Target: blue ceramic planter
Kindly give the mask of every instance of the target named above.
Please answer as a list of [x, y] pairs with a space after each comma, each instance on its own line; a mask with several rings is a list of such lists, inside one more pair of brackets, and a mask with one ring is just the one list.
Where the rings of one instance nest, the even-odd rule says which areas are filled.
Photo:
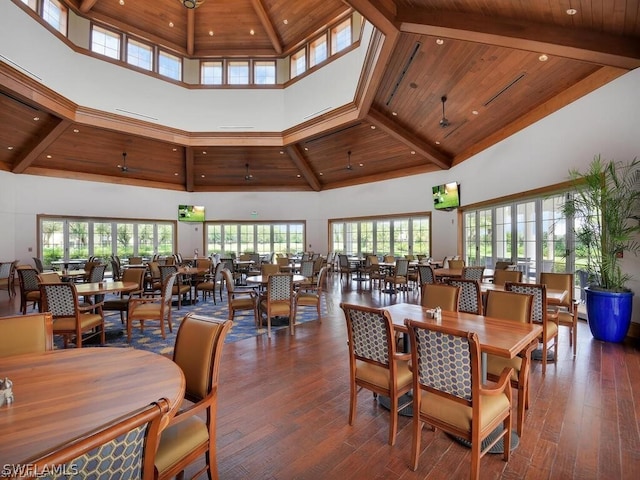
[[594, 338], [598, 340], [610, 342], [620, 342], [624, 340], [629, 329], [631, 320], [633, 292], [612, 292], [596, 290], [586, 287], [586, 303], [588, 322], [591, 331]]

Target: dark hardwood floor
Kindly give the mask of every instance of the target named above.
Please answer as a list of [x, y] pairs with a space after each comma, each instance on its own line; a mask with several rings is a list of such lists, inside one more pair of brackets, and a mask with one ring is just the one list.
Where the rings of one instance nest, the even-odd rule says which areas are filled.
[[[405, 300], [403, 294], [395, 297], [353, 282], [343, 289], [337, 273], [328, 278], [328, 293], [325, 297], [329, 314], [321, 323], [311, 322], [298, 326], [294, 337], [286, 331], [277, 332], [269, 341], [265, 335], [225, 345], [220, 380], [217, 437], [218, 466], [221, 479], [449, 479], [468, 479], [470, 451], [442, 433], [424, 429], [419, 469], [415, 472], [410, 471], [411, 418], [401, 417], [395, 447], [387, 445], [389, 412], [379, 406], [367, 390], [359, 394], [356, 420], [353, 426], [348, 426], [348, 363], [345, 322], [339, 306], [341, 301], [362, 303], [376, 306]], [[531, 405], [526, 417], [524, 434], [507, 464], [500, 455], [487, 455], [481, 461], [481, 479], [637, 479], [640, 468], [640, 345], [630, 340], [623, 344], [607, 344], [593, 340], [586, 324], [580, 321], [577, 358], [572, 357], [566, 328], [561, 329], [558, 361], [548, 367], [546, 376], [542, 378], [540, 362], [534, 362], [531, 377]], [[18, 312], [19, 299], [9, 303], [5, 291], [0, 296], [0, 316]], [[415, 293], [407, 293], [408, 302], [419, 300]]]

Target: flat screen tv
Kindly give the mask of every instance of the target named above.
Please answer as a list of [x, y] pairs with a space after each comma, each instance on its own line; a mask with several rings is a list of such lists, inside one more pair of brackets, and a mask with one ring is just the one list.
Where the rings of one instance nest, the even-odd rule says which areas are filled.
[[178, 220], [185, 222], [205, 222], [205, 206], [182, 205], [178, 205]]
[[454, 182], [444, 184], [432, 187], [434, 206], [435, 210], [443, 210], [450, 211], [460, 206], [460, 188], [459, 183]]

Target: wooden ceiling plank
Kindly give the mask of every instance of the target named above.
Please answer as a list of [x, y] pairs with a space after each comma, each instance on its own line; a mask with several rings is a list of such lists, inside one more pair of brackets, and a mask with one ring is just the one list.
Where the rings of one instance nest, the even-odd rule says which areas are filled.
[[282, 54], [283, 48], [278, 37], [278, 35], [275, 29], [261, 0], [252, 0], [252, 4], [255, 11], [262, 25], [266, 32], [269, 39], [272, 44], [274, 49], [277, 54]]
[[367, 116], [367, 120], [381, 129], [394, 138], [398, 140], [429, 160], [440, 168], [446, 170], [450, 168], [452, 164], [452, 159], [448, 157], [422, 140], [414, 133], [406, 130], [392, 121], [383, 114], [375, 109], [371, 109]]
[[605, 85], [626, 73], [626, 69], [622, 69], [610, 67], [602, 67], [594, 73], [568, 89], [509, 124], [462, 152], [454, 158], [452, 166], [457, 165], [495, 144], [507, 138], [582, 97]]
[[436, 12], [411, 8], [398, 10], [398, 17], [401, 32], [442, 37], [542, 53], [608, 66], [631, 70], [640, 66], [640, 43], [634, 38], [609, 35], [591, 31], [574, 30], [513, 19], [491, 17], [490, 21], [486, 16], [451, 12]]
[[299, 146], [295, 145], [290, 145], [286, 149], [292, 161], [301, 172], [302, 175], [314, 191], [321, 191], [321, 185], [304, 156], [303, 152]]
[[190, 192], [194, 192], [194, 176], [195, 174], [194, 149], [188, 146], [185, 150], [185, 185], [186, 191]]
[[25, 146], [26, 153], [22, 158], [17, 161], [12, 169], [12, 173], [24, 173], [27, 168], [51, 145], [61, 136], [71, 123], [67, 120], [55, 119], [48, 126], [43, 129], [39, 138], [35, 139], [33, 143]]
[[194, 54], [195, 48], [195, 9], [187, 9], [187, 20], [186, 43], [186, 53], [191, 56], [195, 55]]

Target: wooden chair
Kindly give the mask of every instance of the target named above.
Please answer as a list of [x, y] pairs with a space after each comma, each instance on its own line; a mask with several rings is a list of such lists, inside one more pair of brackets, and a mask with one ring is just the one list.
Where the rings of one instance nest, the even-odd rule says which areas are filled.
[[293, 314], [294, 310], [293, 303], [294, 299], [293, 280], [293, 275], [286, 273], [280, 273], [269, 276], [266, 291], [259, 301], [259, 326], [262, 327], [263, 313], [267, 324], [267, 336], [271, 338], [271, 326], [272, 318], [277, 317], [289, 317], [290, 330], [290, 334], [294, 335], [295, 321]]
[[448, 280], [448, 284], [458, 287], [460, 287], [460, 293], [458, 301], [458, 311], [479, 315], [483, 315], [483, 298], [480, 286], [480, 282], [476, 280], [466, 279], [452, 279], [454, 278]]
[[80, 306], [75, 285], [65, 282], [58, 283], [40, 283], [42, 312], [51, 312], [53, 319], [53, 335], [63, 335], [64, 348], [67, 348], [69, 341], [73, 338], [77, 348], [82, 348], [83, 336], [84, 332], [93, 332], [92, 336], [100, 332], [100, 342], [103, 346], [105, 342], [105, 330], [104, 319], [101, 302]]
[[142, 265], [143, 263], [143, 261], [142, 257], [138, 256], [128, 257], [128, 264], [131, 265]]
[[449, 260], [449, 268], [452, 269], [463, 269], [465, 266], [465, 261], [460, 259], [453, 259]]
[[269, 277], [267, 276], [274, 274], [280, 273], [280, 266], [276, 264], [262, 264], [261, 266], [260, 275]]
[[378, 257], [372, 254], [366, 257], [364, 272], [367, 276], [369, 280], [371, 289], [374, 281], [378, 282], [378, 286], [381, 288], [384, 280], [386, 276], [384, 271], [380, 268]]
[[0, 317], [0, 357], [4, 357], [29, 353], [35, 353], [53, 350], [53, 319], [51, 313], [37, 313], [33, 314], [4, 317]]
[[15, 288], [14, 280], [15, 276], [15, 269], [19, 261], [17, 260], [10, 262], [0, 262], [0, 288], [2, 289], [6, 288], [10, 298], [16, 295]]
[[494, 271], [501, 270], [506, 270], [515, 265], [510, 261], [497, 261], [494, 268]]
[[[419, 460], [422, 428], [425, 423], [471, 443], [470, 479], [480, 479], [480, 460], [495, 443], [502, 438], [504, 446], [503, 460], [508, 461], [510, 456], [511, 422], [511, 390], [509, 386], [510, 369], [505, 369], [496, 385], [490, 387], [482, 384], [479, 340], [476, 333], [457, 330], [444, 326], [406, 319], [405, 323], [409, 331], [411, 350], [413, 400], [413, 435], [411, 459], [412, 469], [417, 470]], [[482, 441], [495, 431], [501, 424], [504, 430], [482, 449]], [[449, 355], [450, 351], [455, 351], [456, 355]]]
[[522, 271], [514, 270], [495, 270], [494, 272], [493, 283], [497, 285], [504, 285], [508, 282], [514, 282], [518, 283], [522, 282]]
[[342, 281], [344, 275], [346, 275], [349, 280], [351, 279], [351, 274], [357, 272], [357, 268], [352, 265], [349, 260], [348, 256], [343, 254], [339, 254], [339, 266], [340, 280]]
[[145, 281], [145, 293], [148, 294], [154, 295], [162, 292], [162, 280], [158, 261], [153, 261], [148, 263], [148, 270], [147, 275]]
[[166, 338], [165, 327], [165, 318], [168, 324], [169, 331], [172, 332], [172, 321], [171, 317], [172, 311], [172, 307], [173, 287], [178, 273], [175, 273], [170, 275], [163, 286], [163, 292], [161, 297], [130, 298], [128, 303], [127, 324], [127, 341], [131, 343], [132, 325], [134, 321], [140, 321], [141, 331], [144, 331], [144, 322], [151, 320], [159, 321], [162, 338]]
[[191, 296], [191, 286], [188, 284], [183, 284], [182, 277], [178, 272], [178, 266], [174, 264], [175, 265], [159, 265], [161, 280], [163, 287], [169, 276], [170, 276], [176, 272], [177, 276], [172, 289], [172, 295], [177, 297], [178, 309], [181, 309], [183, 296], [187, 295], [191, 304], [192, 299]]
[[127, 313], [129, 308], [129, 299], [135, 296], [142, 297], [144, 289], [145, 273], [145, 269], [141, 268], [127, 268], [124, 272], [121, 279], [122, 282], [131, 282], [135, 283], [139, 286], [136, 290], [128, 292], [121, 292], [117, 298], [111, 298], [104, 301], [103, 307], [103, 311], [116, 311], [120, 312], [121, 323], [125, 324], [125, 313]]
[[202, 300], [205, 301], [207, 294], [211, 295], [215, 305], [216, 303], [215, 289], [219, 286], [220, 294], [220, 299], [222, 302], [222, 287], [219, 285], [222, 280], [221, 271], [225, 265], [221, 263], [217, 263], [212, 273], [206, 274], [201, 281], [198, 282], [195, 287], [195, 297], [197, 298], [199, 290], [202, 292]]
[[[546, 285], [541, 284], [515, 283], [507, 282], [505, 285], [505, 290], [520, 293], [530, 294], [534, 296], [532, 310], [532, 321], [542, 325], [543, 332], [539, 340], [542, 344], [542, 374], [546, 375], [546, 368], [548, 360], [547, 354], [552, 348], [556, 357], [558, 353], [557, 347], [558, 343], [558, 314], [556, 309], [550, 309], [547, 302]], [[549, 345], [550, 341], [552, 344], [551, 348]]]
[[[28, 461], [39, 472], [53, 472], [52, 465], [59, 467], [59, 473], [50, 474], [45, 478], [61, 480], [71, 478], [69, 472], [78, 471], [72, 478], [95, 479], [106, 477], [150, 480], [154, 479], [154, 456], [157, 445], [161, 420], [169, 411], [169, 403], [165, 398], [153, 403], [117, 420], [64, 445], [60, 449]], [[40, 475], [20, 478], [41, 478]]]
[[234, 320], [236, 311], [250, 310], [253, 312], [255, 325], [257, 327], [259, 323], [258, 302], [258, 296], [254, 289], [240, 289], [236, 288], [232, 272], [228, 268], [223, 268], [221, 272], [225, 282], [228, 296], [228, 320]]
[[32, 301], [34, 309], [38, 305], [38, 310], [41, 310], [41, 297], [37, 269], [27, 265], [23, 266], [19, 266], [15, 269], [18, 275], [21, 305], [21, 312], [24, 316], [27, 312], [27, 306]]
[[568, 294], [565, 300], [561, 303], [553, 307], [557, 307], [558, 325], [569, 328], [569, 340], [570, 344], [573, 348], [573, 356], [575, 357], [577, 353], [577, 336], [578, 306], [579, 302], [574, 297], [575, 288], [574, 279], [574, 274], [568, 273], [554, 273], [542, 272], [540, 275], [540, 283], [546, 285], [548, 289], [566, 290]]
[[62, 283], [62, 280], [59, 274], [55, 272], [44, 272], [37, 275], [39, 284], [46, 283]]
[[468, 266], [470, 267], [465, 266], [462, 270], [462, 279], [474, 280], [482, 283], [485, 267], [481, 266]]
[[408, 365], [409, 353], [397, 353], [391, 317], [385, 310], [356, 305], [341, 303], [340, 306], [344, 312], [347, 326], [349, 352], [350, 392], [349, 425], [353, 425], [356, 414], [358, 388], [364, 388], [374, 393], [374, 398], [380, 395], [390, 398], [390, 424], [388, 444], [394, 446], [396, 437], [399, 411], [411, 402], [401, 402], [401, 397], [412, 389], [412, 375]]
[[327, 273], [327, 268], [325, 265], [320, 271], [315, 285], [302, 287], [294, 294], [294, 299], [293, 322], [297, 317], [297, 311], [298, 307], [316, 307], [318, 315], [318, 321], [321, 322], [321, 304], [323, 289]]
[[457, 311], [459, 307], [459, 303], [460, 287], [447, 284], [437, 283], [432, 284], [424, 284], [421, 297], [421, 305], [426, 308], [432, 309], [438, 307], [445, 311]]
[[408, 273], [409, 260], [405, 259], [398, 259], [395, 264], [395, 268], [393, 272], [385, 277], [385, 285], [392, 284], [394, 289], [394, 294], [397, 293], [398, 287], [403, 285], [408, 288]]
[[223, 344], [232, 324], [231, 320], [224, 321], [188, 313], [181, 322], [176, 339], [173, 360], [184, 372], [186, 384], [185, 398], [189, 403], [172, 418], [167, 428], [162, 431], [155, 457], [156, 478], [162, 480], [171, 478], [177, 475], [181, 479], [181, 472], [204, 453], [206, 466], [192, 477], [195, 478], [206, 470], [210, 479], [218, 479], [216, 452], [216, 420], [218, 393], [218, 384]]
[[306, 260], [301, 262], [300, 270], [300, 274], [306, 278], [299, 286], [312, 286], [315, 284], [314, 271], [314, 264], [315, 264], [314, 260]]
[[[522, 436], [525, 410], [529, 408], [530, 399], [529, 382], [531, 358], [531, 352], [536, 346], [535, 342], [512, 359], [489, 354], [487, 356], [487, 379], [494, 381], [498, 380], [504, 368], [512, 368], [513, 372], [510, 379], [510, 385], [518, 391], [517, 418], [517, 433]], [[488, 291], [487, 296], [487, 306], [485, 315], [489, 317], [510, 320], [523, 323], [531, 323], [531, 316], [533, 300], [533, 295], [504, 291]]]

